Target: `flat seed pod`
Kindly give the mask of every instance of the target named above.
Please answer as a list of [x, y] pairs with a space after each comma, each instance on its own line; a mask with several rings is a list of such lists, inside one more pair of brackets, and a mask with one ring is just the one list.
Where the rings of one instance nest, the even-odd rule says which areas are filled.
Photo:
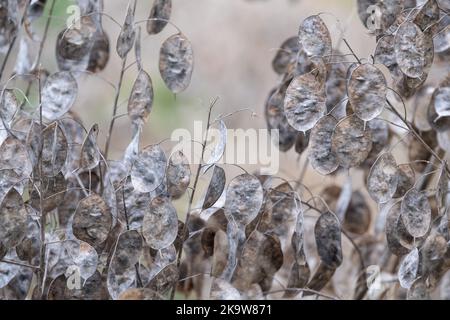
[[152, 108], [153, 102], [153, 87], [151, 79], [148, 73], [141, 69], [139, 72], [135, 82], [132, 89], [128, 103], [128, 114], [131, 120], [135, 125], [139, 125], [143, 123], [147, 120]]
[[[288, 283], [287, 287], [290, 288], [305, 288], [309, 280], [311, 273], [309, 266], [307, 263], [304, 265], [300, 265], [296, 262], [295, 261], [291, 268], [288, 279]], [[299, 292], [297, 291], [292, 292], [288, 291], [287, 290], [283, 296], [287, 298], [296, 296]]]
[[160, 50], [159, 69], [162, 77], [167, 87], [175, 94], [184, 91], [188, 86], [191, 80], [194, 61], [192, 45], [189, 41], [183, 34], [179, 33], [171, 36], [163, 43]]
[[434, 103], [434, 109], [438, 116], [434, 121], [436, 121], [444, 117], [449, 117], [450, 115], [450, 86], [446, 86], [446, 87], [437, 88], [433, 94], [432, 100]]
[[418, 78], [422, 76], [424, 72], [424, 68], [426, 64], [426, 59], [425, 57], [426, 53], [425, 38], [424, 40], [425, 35], [417, 25], [411, 22], [404, 22], [399, 28], [395, 37], [394, 44], [395, 53], [397, 62], [402, 72], [409, 77], [414, 78]]
[[48, 290], [48, 294], [47, 299], [50, 300], [104, 300], [108, 299], [108, 295], [100, 273], [96, 270], [95, 274], [85, 281], [84, 281], [81, 289], [69, 289], [67, 285], [68, 281], [64, 275], [61, 275], [52, 281]]
[[9, 124], [13, 119], [15, 115], [18, 110], [19, 104], [13, 90], [11, 89], [6, 89], [0, 92], [2, 97], [0, 104], [0, 115], [3, 121], [7, 124]]
[[318, 253], [322, 262], [326, 265], [330, 267], [338, 267], [342, 262], [341, 232], [340, 224], [338, 220], [334, 214], [328, 211], [320, 215], [315, 225], [314, 231]]
[[170, 198], [163, 196], [157, 196], [151, 201], [148, 212], [144, 216], [142, 233], [148, 245], [153, 249], [158, 250], [166, 248], [174, 242], [177, 236], [178, 230], [178, 218], [176, 210], [171, 203]]
[[[147, 32], [151, 35], [160, 33], [165, 27], [170, 19], [172, 7], [172, 0], [155, 0], [153, 4], [150, 12], [149, 19], [147, 22]], [[162, 20], [155, 20], [160, 19]]]
[[89, 56], [94, 43], [94, 38], [96, 31], [96, 27], [92, 16], [83, 16], [78, 21], [79, 26], [72, 25], [68, 28], [61, 31], [58, 36], [56, 46], [56, 55], [58, 66], [61, 71], [71, 71], [75, 73], [79, 71], [83, 71], [87, 69], [89, 61]]
[[258, 179], [251, 175], [245, 173], [234, 178], [229, 184], [227, 189], [226, 200], [224, 208], [226, 216], [229, 221], [234, 221], [241, 226], [245, 226], [251, 222], [257, 215], [263, 203], [263, 189]]
[[153, 191], [164, 182], [164, 179], [167, 160], [165, 154], [160, 145], [152, 145], [146, 147], [140, 152], [131, 169], [131, 180], [134, 187], [138, 192], [142, 192], [144, 193]]
[[[210, 128], [210, 133], [212, 132], [213, 141], [212, 150], [209, 144], [205, 149], [205, 153], [204, 158], [205, 163], [209, 165], [217, 163], [222, 157], [225, 150], [226, 145], [227, 141], [227, 128], [223, 120], [219, 120], [217, 124], [217, 128]], [[212, 138], [209, 134], [208, 139]]]
[[108, 292], [113, 299], [117, 299], [120, 295], [122, 293], [135, 286], [136, 280], [136, 267], [142, 254], [143, 248], [143, 240], [141, 235], [135, 230], [127, 231], [120, 234], [117, 240], [114, 251], [108, 271], [107, 284]]
[[394, 195], [397, 189], [399, 178], [397, 164], [394, 157], [389, 151], [385, 153], [381, 154], [372, 167], [369, 173], [367, 180], [367, 188], [370, 195], [377, 203], [385, 203], [389, 201]]
[[[20, 266], [2, 262], [0, 260], [0, 289], [2, 289], [6, 287], [13, 279], [13, 278], [17, 276], [21, 270]], [[12, 260], [17, 259], [17, 257], [15, 253], [16, 252], [12, 250], [6, 255], [6, 259], [10, 259]]]
[[298, 132], [297, 134], [297, 138], [295, 142], [295, 150], [300, 156], [306, 150], [309, 145], [310, 137], [310, 132], [312, 131], [310, 131], [304, 132]]
[[[380, 29], [376, 31], [384, 31], [388, 29], [395, 21], [398, 15], [402, 12], [403, 8], [403, 0], [357, 0], [358, 13], [360, 18], [365, 27], [371, 30]], [[378, 27], [376, 22], [377, 21], [373, 20], [378, 18], [380, 19]], [[380, 11], [379, 17], [374, 8]]]
[[278, 130], [278, 146], [279, 150], [284, 152], [289, 150], [293, 146], [295, 142], [295, 138], [298, 133], [293, 127], [292, 128], [286, 118], [284, 111], [284, 105], [285, 93], [287, 88], [285, 84], [279, 88], [274, 90], [270, 93], [269, 97], [266, 102], [265, 107], [265, 116], [268, 129], [273, 130], [271, 129]]
[[0, 210], [0, 242], [7, 248], [11, 248], [19, 244], [25, 235], [26, 230], [27, 214], [22, 197], [15, 189], [10, 189], [8, 193], [5, 195], [1, 201]]
[[412, 286], [418, 275], [419, 263], [419, 252], [417, 248], [414, 248], [409, 254], [405, 256], [399, 267], [398, 276], [400, 284], [403, 288], [408, 289]]
[[168, 165], [166, 171], [167, 189], [172, 199], [177, 199], [181, 197], [186, 191], [190, 183], [190, 178], [191, 172], [189, 162], [188, 160], [181, 151], [177, 151], [169, 158]]
[[332, 46], [332, 42], [330, 33], [327, 27], [322, 19], [318, 15], [314, 15], [305, 19], [301, 24], [299, 30], [299, 40], [305, 52], [310, 56], [317, 56], [322, 57], [331, 54]]
[[298, 53], [300, 49], [299, 41], [298, 36], [294, 36], [289, 38], [285, 40], [277, 51], [276, 55], [272, 61], [272, 66], [275, 72], [280, 75], [285, 74], [289, 69], [290, 65], [296, 62]]
[[179, 280], [179, 271], [175, 263], [171, 263], [158, 272], [150, 281], [146, 287], [155, 291], [162, 295], [167, 294]]
[[327, 109], [326, 106], [325, 89], [324, 82], [322, 82], [312, 73], [308, 73], [294, 78], [287, 89], [284, 104], [285, 115], [289, 124], [296, 130], [305, 132], [313, 128], [317, 122], [325, 113]]
[[98, 125], [94, 124], [89, 131], [83, 144], [81, 149], [80, 164], [81, 169], [86, 170], [92, 170], [98, 166], [100, 162], [101, 157], [99, 148], [97, 144], [97, 138], [99, 130]]
[[[319, 291], [330, 281], [334, 274], [337, 268], [328, 266], [327, 265], [321, 262], [315, 272], [306, 286], [308, 288], [312, 290]], [[310, 295], [311, 294], [304, 293], [303, 296]]]
[[65, 164], [67, 156], [68, 150], [68, 145], [67, 140], [63, 131], [58, 123], [54, 122], [45, 128], [42, 132], [42, 143], [43, 143], [41, 156], [42, 166], [42, 174], [51, 177], [57, 175], [61, 170]]
[[392, 205], [388, 212], [386, 217], [385, 230], [388, 247], [391, 252], [398, 256], [406, 255], [409, 251], [408, 244], [404, 242], [405, 238], [409, 238], [406, 240], [410, 240], [411, 236], [407, 232], [401, 218], [401, 200]]
[[422, 31], [434, 24], [439, 20], [440, 16], [440, 10], [438, 2], [435, 0], [427, 0], [422, 2], [420, 9], [414, 19], [414, 23], [418, 25]]
[[358, 166], [366, 159], [370, 152], [372, 147], [371, 131], [369, 127], [365, 127], [364, 122], [355, 115], [352, 115], [345, 118], [338, 123], [332, 137], [332, 150], [336, 155], [339, 163], [342, 167], [347, 168]]
[[102, 29], [95, 34], [94, 38], [94, 42], [90, 52], [87, 70], [94, 73], [97, 73], [105, 69], [106, 65], [107, 65], [110, 58], [110, 43], [108, 35]]
[[440, 22], [437, 24], [435, 28], [436, 32], [435, 31], [433, 37], [434, 49], [435, 53], [444, 53], [450, 49], [450, 18], [449, 16], [445, 16], [440, 18]]
[[4, 170], [0, 170], [0, 201], [10, 190], [10, 189], [14, 187], [20, 194], [21, 192], [21, 178], [14, 170], [8, 169], [2, 169]]
[[41, 210], [41, 205], [39, 193], [36, 189], [35, 185], [39, 188], [42, 198], [42, 209], [45, 214], [53, 210], [63, 203], [65, 198], [67, 187], [67, 182], [64, 176], [60, 171], [56, 176], [48, 177], [44, 177], [30, 185], [30, 203], [33, 208], [37, 210]]
[[[78, 267], [79, 274], [83, 280], [86, 280], [93, 276], [97, 269], [97, 265], [99, 261], [98, 255], [95, 249], [87, 243], [82, 241], [69, 240], [62, 243], [67, 253], [68, 267], [73, 266]], [[66, 276], [70, 276], [66, 270]]]
[[406, 192], [412, 188], [413, 188], [415, 181], [415, 173], [413, 167], [409, 164], [401, 164], [399, 165], [398, 166], [398, 181], [396, 193], [394, 194], [394, 198], [399, 198], [404, 196]]
[[226, 179], [225, 172], [223, 168], [215, 165], [213, 171], [211, 179], [205, 195], [205, 199], [201, 209], [206, 209], [212, 207], [220, 197], [224, 191]]
[[430, 290], [428, 285], [426, 281], [427, 280], [422, 277], [421, 277], [414, 281], [407, 293], [407, 300], [430, 300]]
[[352, 193], [351, 199], [345, 214], [344, 220], [341, 227], [345, 230], [358, 235], [362, 235], [367, 232], [371, 224], [371, 213], [369, 205], [366, 203], [366, 199], [360, 191], [357, 190]]
[[52, 121], [62, 117], [66, 113], [69, 111], [76, 99], [78, 89], [77, 82], [70, 72], [62, 71], [51, 75], [47, 78], [42, 90], [42, 113], [45, 118]]
[[370, 64], [364, 64], [357, 67], [352, 73], [348, 83], [347, 92], [350, 102], [355, 114], [362, 120], [369, 121], [381, 114], [386, 103], [387, 85], [386, 79], [380, 70], [376, 67]]
[[104, 200], [98, 194], [93, 194], [80, 201], [74, 214], [72, 229], [73, 229], [73, 234], [79, 239], [87, 243], [96, 248], [106, 240], [112, 226], [112, 216], [108, 207]]
[[414, 237], [422, 237], [427, 233], [430, 226], [431, 220], [431, 207], [428, 198], [424, 192], [420, 192], [416, 189], [412, 187], [405, 195], [402, 201], [401, 208], [401, 214], [402, 220], [408, 232]]
[[120, 58], [124, 59], [132, 48], [133, 47], [136, 35], [133, 24], [134, 20], [134, 14], [132, 6], [128, 6], [126, 17], [120, 33], [118, 39], [117, 38], [116, 50]]
[[27, 149], [22, 143], [21, 141], [9, 135], [0, 147], [0, 168], [5, 169], [9, 169], [13, 170], [22, 178], [29, 177], [32, 171], [32, 168]]
[[250, 288], [252, 284], [262, 282], [268, 278], [272, 278], [281, 267], [283, 263], [283, 253], [281, 249], [280, 241], [277, 236], [269, 235], [265, 235], [257, 231], [254, 231], [247, 240], [240, 257], [238, 266], [235, 271], [233, 284], [240, 290], [246, 290]]
[[298, 216], [299, 204], [297, 200], [298, 197], [293, 188], [287, 181], [270, 190], [268, 196], [270, 200], [268, 205], [272, 205], [271, 212], [271, 220], [269, 226], [268, 225], [270, 231], [281, 237], [285, 236], [289, 231], [291, 227], [295, 222]]
[[446, 211], [446, 206], [448, 202], [447, 200], [449, 196], [449, 179], [446, 170], [446, 165], [442, 165], [439, 175], [440, 175], [439, 178], [436, 193], [436, 201], [439, 212], [437, 213], [442, 214], [442, 211]]
[[395, 71], [398, 67], [398, 66], [394, 49], [395, 36], [391, 35], [385, 35], [378, 40], [374, 55], [375, 63], [382, 64], [391, 71], [391, 73]]
[[313, 168], [321, 174], [326, 175], [335, 171], [339, 166], [336, 155], [331, 151], [331, 145], [332, 135], [337, 124], [336, 119], [332, 116], [323, 116], [317, 123], [311, 132], [309, 143], [310, 148], [309, 151], [309, 159]]
[[213, 300], [239, 300], [241, 299], [241, 295], [239, 291], [235, 288], [228, 282], [224, 280], [218, 278], [214, 278], [212, 282], [210, 297]]

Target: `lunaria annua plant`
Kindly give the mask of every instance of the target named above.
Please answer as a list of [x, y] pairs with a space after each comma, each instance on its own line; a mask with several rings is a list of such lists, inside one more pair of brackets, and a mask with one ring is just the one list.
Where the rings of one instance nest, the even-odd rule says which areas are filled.
[[[322, 14], [312, 15], [300, 22], [298, 32], [282, 42], [271, 65], [280, 79], [268, 96], [265, 111], [268, 129], [279, 129], [279, 150], [286, 152], [292, 149], [304, 158], [305, 167], [295, 180], [246, 172], [230, 178], [220, 160], [227, 146], [227, 116], [212, 117], [215, 100], [209, 108], [206, 137], [213, 126], [221, 134], [208, 154], [203, 140], [201, 164], [194, 167], [180, 150], [169, 155], [161, 144], [141, 146], [142, 129], [151, 115], [155, 96], [151, 74], [143, 68], [142, 41], [174, 26], [178, 31], [160, 44], [159, 62], [154, 62], [166, 87], [176, 95], [189, 88], [194, 66], [194, 46], [170, 19], [176, 9], [171, 0], [155, 0], [148, 7], [148, 20], [136, 20], [136, 1], [130, 1], [121, 21], [104, 13], [102, 0], [77, 0], [81, 16], [57, 34], [55, 51], [57, 70], [48, 70], [40, 63], [57, 0], [0, 0], [0, 50], [3, 59], [0, 68], [0, 299], [170, 299], [188, 297], [207, 299], [335, 299], [450, 298], [450, 212], [448, 152], [450, 148], [450, 73], [438, 78], [430, 76], [435, 68], [447, 72], [450, 59], [450, 2], [434, 0], [357, 1], [358, 14], [377, 47], [368, 60], [358, 56], [342, 32], [336, 40]], [[121, 65], [105, 146], [99, 145], [99, 125], [86, 129], [73, 109], [81, 79], [103, 71], [112, 55], [120, 57]], [[120, 160], [108, 159], [125, 73], [132, 59], [137, 70], [126, 102], [133, 135]], [[308, 165], [320, 175], [329, 175], [316, 194], [306, 183], [305, 174]], [[105, 33], [103, 19], [122, 22], [116, 35]], [[173, 201], [186, 197], [188, 212], [179, 212]], [[34, 22], [40, 19], [45, 21], [43, 35], [36, 31]], [[366, 8], [376, 5], [382, 15], [371, 17]], [[15, 58], [14, 71], [7, 76], [7, 64]], [[15, 78], [24, 78], [25, 87], [15, 87]], [[208, 181], [202, 191], [199, 179]], [[37, 102], [30, 96], [36, 87]], [[194, 196], [202, 201], [196, 206]]]

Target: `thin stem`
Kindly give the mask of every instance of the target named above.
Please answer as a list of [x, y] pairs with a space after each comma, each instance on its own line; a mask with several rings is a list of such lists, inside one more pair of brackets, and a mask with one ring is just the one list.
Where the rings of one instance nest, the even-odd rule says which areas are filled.
[[22, 262], [14, 261], [6, 259], [1, 259], [0, 262], [3, 263], [14, 265], [15, 265], [28, 268], [35, 269], [39, 269], [39, 267], [37, 266], [30, 265]]
[[105, 150], [104, 155], [107, 160], [108, 156], [110, 145], [113, 130], [116, 118], [117, 111], [118, 107], [118, 102], [123, 81], [125, 71], [126, 63], [126, 56], [122, 61], [122, 65], [116, 93], [114, 103], [113, 110], [113, 114], [110, 123], [107, 137], [105, 146]]
[[[202, 143], [202, 151], [201, 155], [200, 164], [198, 165], [196, 174], [193, 186], [193, 189], [190, 196], [188, 207], [182, 233], [182, 242], [186, 238], [188, 230], [188, 226], [190, 215], [191, 210], [196, 189], [202, 167], [202, 163], [205, 151], [205, 147], [207, 142], [208, 136], [209, 131], [211, 123], [211, 116], [213, 108], [218, 100], [217, 97], [211, 104], [209, 110], [207, 124], [206, 132], [203, 145]], [[179, 251], [177, 259], [177, 267], [180, 267], [183, 249], [183, 244], [182, 244]], [[176, 284], [174, 284], [170, 297], [170, 301], [174, 299], [176, 288]]]

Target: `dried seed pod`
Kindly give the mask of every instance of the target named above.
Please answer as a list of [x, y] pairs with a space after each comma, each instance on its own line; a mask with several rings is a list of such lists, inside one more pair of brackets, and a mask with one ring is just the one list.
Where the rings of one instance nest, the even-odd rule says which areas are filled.
[[369, 173], [367, 180], [367, 188], [370, 195], [377, 203], [385, 203], [389, 201], [394, 195], [397, 189], [399, 178], [397, 164], [394, 157], [389, 151], [380, 155], [373, 165]]
[[214, 138], [214, 142], [211, 146], [209, 145], [205, 147], [205, 153], [203, 159], [205, 163], [209, 165], [217, 163], [222, 157], [225, 150], [226, 145], [227, 141], [227, 128], [223, 120], [217, 121], [217, 129], [210, 127], [209, 133], [213, 135], [208, 135], [208, 139]]
[[355, 234], [362, 235], [366, 233], [370, 226], [371, 222], [371, 212], [365, 198], [361, 192], [357, 190], [352, 193], [350, 202], [345, 213], [342, 226], [344, 230], [351, 232]]
[[27, 149], [21, 141], [17, 139], [12, 136], [8, 136], [5, 141], [1, 144], [0, 149], [0, 168], [5, 169], [9, 169], [13, 170], [22, 178], [29, 177], [32, 171], [32, 166], [29, 157]]
[[142, 193], [151, 192], [158, 188], [164, 181], [166, 164], [167, 160], [165, 154], [160, 145], [152, 145], [146, 147], [140, 152], [131, 169], [131, 179], [133, 186], [137, 191]]
[[413, 78], [417, 78], [422, 77], [426, 63], [426, 52], [425, 35], [417, 25], [411, 22], [404, 22], [399, 28], [395, 36], [394, 45], [396, 60], [402, 72], [407, 76]]
[[402, 201], [398, 201], [390, 207], [386, 217], [385, 230], [387, 242], [390, 251], [397, 256], [401, 256], [406, 254], [409, 252], [409, 248], [405, 245], [411, 240], [411, 236], [408, 233], [402, 221], [401, 214], [401, 205]]
[[308, 132], [298, 132], [297, 134], [297, 138], [295, 142], [295, 151], [300, 155], [308, 148], [310, 141], [310, 135], [311, 131], [306, 131]]
[[169, 194], [173, 199], [177, 199], [181, 197], [186, 191], [190, 183], [190, 178], [191, 172], [189, 162], [188, 160], [181, 151], [177, 151], [169, 158], [168, 165], [166, 171], [167, 189]]
[[285, 236], [288, 232], [290, 228], [297, 218], [299, 207], [298, 200], [297, 202], [298, 197], [293, 188], [288, 182], [285, 182], [270, 191], [268, 195], [270, 202], [267, 204], [272, 206], [271, 211], [271, 220], [268, 227], [270, 231], [281, 237]]
[[87, 69], [89, 62], [89, 57], [93, 47], [96, 30], [95, 23], [92, 16], [83, 16], [78, 21], [79, 26], [71, 26], [61, 31], [58, 36], [56, 44], [56, 55], [58, 66], [61, 71], [70, 71], [74, 72], [83, 71]]
[[157, 196], [151, 201], [148, 212], [144, 216], [142, 233], [148, 245], [153, 249], [158, 250], [166, 248], [174, 242], [177, 236], [178, 230], [178, 219], [176, 210], [171, 203], [170, 198], [163, 196]]
[[[358, 0], [357, 3], [359, 17], [366, 28], [373, 31], [373, 27], [379, 31], [384, 31], [388, 29], [395, 21], [398, 16], [403, 10], [403, 0]], [[376, 18], [380, 19], [378, 27]]]
[[419, 10], [414, 18], [414, 23], [418, 25], [422, 31], [434, 24], [439, 20], [440, 14], [440, 10], [438, 2], [435, 0], [425, 0], [421, 5]]
[[226, 178], [225, 176], [225, 172], [223, 168], [215, 165], [213, 170], [211, 179], [208, 187], [206, 192], [204, 202], [201, 209], [206, 209], [212, 207], [221, 196], [225, 187]]
[[191, 80], [194, 61], [192, 45], [189, 41], [183, 34], [179, 33], [168, 38], [162, 45], [160, 50], [159, 69], [163, 79], [168, 88], [175, 94], [184, 91], [188, 86]]
[[94, 42], [90, 52], [87, 70], [94, 73], [97, 73], [105, 69], [109, 61], [110, 55], [110, 43], [108, 35], [102, 30], [98, 30], [94, 36]]
[[150, 281], [146, 287], [155, 291], [162, 295], [167, 294], [179, 280], [179, 271], [175, 263], [171, 263], [158, 272]]
[[142, 237], [135, 229], [130, 231], [126, 231], [120, 234], [117, 240], [112, 258], [109, 266], [107, 278], [107, 286], [110, 296], [114, 299], [116, 299], [124, 292], [135, 285], [136, 281], [136, 266], [138, 263], [143, 250], [143, 242]]
[[342, 262], [341, 232], [339, 220], [337, 218], [333, 213], [327, 211], [320, 216], [315, 225], [314, 231], [318, 253], [320, 257], [322, 263], [330, 267], [337, 268]]
[[431, 220], [431, 207], [428, 199], [425, 193], [421, 192], [414, 188], [411, 188], [405, 195], [402, 201], [401, 206], [401, 214], [402, 220], [407, 230], [411, 236], [416, 237], [422, 237], [427, 233], [430, 226]]
[[100, 162], [101, 157], [99, 148], [97, 144], [97, 138], [99, 131], [98, 125], [94, 124], [89, 131], [83, 144], [81, 149], [80, 164], [81, 169], [86, 170], [92, 170], [98, 166]]
[[128, 114], [132, 122], [137, 126], [143, 123], [147, 120], [152, 108], [153, 102], [153, 87], [151, 79], [148, 73], [141, 69], [139, 72], [135, 82], [132, 89], [128, 102]]
[[358, 166], [366, 159], [370, 152], [372, 147], [371, 132], [370, 127], [365, 127], [364, 122], [355, 115], [352, 115], [345, 118], [338, 123], [332, 136], [332, 150], [336, 155], [339, 163], [342, 167], [347, 168]]
[[27, 214], [22, 197], [14, 188], [9, 190], [7, 194], [1, 199], [0, 212], [0, 241], [4, 247], [8, 249], [14, 247], [20, 243], [25, 235], [26, 230]]
[[326, 110], [325, 88], [324, 83], [311, 72], [297, 77], [292, 80], [287, 89], [284, 104], [284, 111], [288, 122], [295, 130], [305, 132], [313, 128], [319, 119], [325, 114]]
[[226, 281], [218, 278], [214, 278], [212, 282], [210, 297], [213, 300], [240, 300], [241, 296], [240, 292], [229, 283]]
[[147, 23], [147, 32], [151, 35], [160, 33], [165, 27], [170, 19], [172, 7], [172, 0], [155, 0], [152, 6], [149, 17]]
[[106, 239], [112, 227], [112, 216], [108, 207], [104, 200], [98, 194], [92, 194], [80, 201], [74, 214], [72, 229], [73, 229], [73, 234], [80, 240], [86, 242], [96, 248], [102, 244]]
[[332, 46], [332, 42], [330, 33], [327, 27], [324, 22], [319, 15], [314, 15], [305, 19], [301, 24], [299, 30], [299, 41], [302, 46], [304, 51], [310, 56], [316, 56], [323, 57], [331, 54]]
[[299, 39], [297, 35], [289, 38], [285, 40], [277, 51], [276, 55], [272, 61], [272, 66], [274, 70], [277, 74], [282, 75], [286, 73], [290, 69], [291, 64], [296, 63], [298, 53], [300, 49]]
[[393, 197], [395, 198], [399, 198], [404, 196], [407, 191], [411, 189], [414, 185], [415, 181], [415, 173], [413, 167], [409, 164], [399, 164], [397, 169], [398, 175], [398, 180], [397, 189]]
[[13, 90], [11, 89], [6, 89], [1, 91], [0, 110], [0, 114], [1, 118], [5, 124], [10, 124], [13, 119], [17, 112], [18, 112], [19, 104]]
[[381, 114], [386, 103], [387, 85], [386, 79], [380, 70], [376, 67], [370, 64], [364, 64], [357, 67], [352, 73], [348, 83], [347, 92], [351, 106], [352, 106], [355, 114], [362, 120], [369, 121]]
[[313, 168], [321, 174], [326, 175], [335, 171], [339, 166], [336, 155], [334, 153], [331, 149], [332, 137], [334, 131], [337, 124], [336, 119], [332, 116], [323, 116], [317, 123], [311, 132], [310, 139], [309, 159]]
[[62, 71], [51, 75], [47, 78], [42, 90], [42, 115], [49, 120], [55, 120], [60, 118], [69, 111], [76, 99], [78, 89], [77, 82], [70, 72]]
[[[67, 188], [67, 183], [63, 174], [60, 171], [56, 176], [48, 177], [44, 177], [38, 180], [34, 181], [34, 183], [30, 185], [30, 203], [33, 208], [37, 210], [41, 210], [41, 196], [42, 198], [42, 209], [43, 213], [47, 213], [53, 210], [59, 206], [64, 200]], [[38, 188], [39, 192], [35, 189]]]
[[118, 39], [117, 38], [116, 50], [120, 58], [124, 59], [132, 48], [133, 47], [136, 35], [133, 24], [134, 22], [134, 14], [133, 9], [131, 5], [129, 5], [127, 11], [126, 17], [120, 33]]
[[67, 285], [68, 281], [64, 275], [61, 275], [52, 281], [48, 290], [48, 294], [47, 299], [50, 300], [105, 300], [109, 298], [106, 291], [105, 285], [102, 281], [101, 275], [97, 270], [94, 275], [89, 278], [84, 282], [80, 290], [75, 285], [73, 289], [69, 289]]
[[229, 221], [233, 221], [240, 225], [245, 226], [251, 222], [257, 215], [263, 203], [263, 190], [261, 184], [257, 178], [248, 174], [242, 174], [233, 179], [228, 186], [226, 200], [224, 208], [226, 217]]
[[41, 154], [42, 170], [42, 174], [45, 176], [52, 177], [58, 174], [61, 170], [65, 164], [67, 156], [68, 150], [68, 145], [67, 140], [63, 131], [58, 123], [54, 122], [45, 128], [42, 132], [42, 150]]
[[281, 267], [283, 263], [283, 253], [281, 249], [280, 241], [277, 236], [271, 235], [265, 235], [257, 231], [254, 231], [247, 240], [240, 257], [238, 266], [235, 271], [233, 284], [239, 289], [244, 290], [248, 289], [253, 283], [262, 283], [265, 279], [270, 278], [270, 280]]
[[449, 195], [449, 179], [446, 170], [446, 166], [447, 165], [443, 164], [440, 170], [438, 183], [436, 193], [436, 201], [439, 212], [438, 213], [439, 215], [443, 214], [446, 210], [447, 203], [448, 203], [447, 199]]
[[412, 286], [418, 275], [419, 263], [419, 252], [417, 248], [414, 248], [409, 254], [405, 256], [399, 267], [398, 276], [400, 284], [403, 288], [408, 289]]
[[429, 300], [430, 298], [430, 291], [425, 278], [421, 277], [414, 281], [414, 282], [409, 289], [407, 293], [407, 300]]
[[272, 90], [266, 102], [265, 107], [265, 115], [267, 126], [272, 134], [272, 129], [278, 130], [278, 148], [283, 152], [287, 151], [292, 147], [295, 142], [295, 138], [298, 133], [293, 127], [292, 128], [286, 118], [284, 111], [284, 102], [287, 85], [283, 85], [278, 88], [273, 90]]
[[[308, 283], [311, 273], [311, 271], [308, 264], [307, 263], [304, 265], [300, 265], [296, 262], [294, 262], [292, 266], [289, 275], [287, 288], [305, 288]], [[298, 291], [290, 292], [292, 291], [286, 291], [284, 295], [285, 298], [293, 297], [298, 294]]]
[[0, 52], [6, 52], [16, 36], [18, 32], [19, 22], [19, 18], [18, 16], [19, 10], [17, 1], [6, 0], [2, 0], [0, 3]]

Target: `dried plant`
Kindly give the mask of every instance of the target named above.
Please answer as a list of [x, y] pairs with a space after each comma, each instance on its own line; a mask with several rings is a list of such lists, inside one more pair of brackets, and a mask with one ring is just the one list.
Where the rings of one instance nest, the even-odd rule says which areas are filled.
[[[141, 48], [142, 34], [156, 35], [169, 25], [179, 31], [160, 44], [159, 72], [167, 88], [176, 95], [189, 87], [194, 66], [193, 44], [170, 19], [175, 8], [170, 0], [154, 0], [146, 21], [135, 21], [136, 1], [130, 1], [116, 39], [115, 53], [101, 20], [118, 21], [103, 12], [103, 0], [76, 0], [82, 15], [57, 35], [55, 53], [58, 71], [47, 70], [40, 64], [57, 0], [0, 0], [0, 52], [5, 53], [0, 68], [0, 107], [0, 299], [171, 299], [182, 297], [209, 299], [450, 299], [450, 212], [448, 153], [450, 146], [450, 75], [436, 81], [428, 79], [432, 70], [448, 68], [450, 56], [450, 8], [448, 1], [428, 0], [357, 1], [358, 14], [378, 45], [369, 60], [358, 57], [342, 32], [336, 45], [321, 13], [302, 20], [297, 35], [282, 42], [271, 65], [281, 81], [271, 90], [264, 109], [268, 128], [278, 130], [278, 148], [285, 153], [292, 148], [308, 158], [296, 181], [245, 171], [227, 182], [226, 166], [219, 164], [227, 144], [226, 114], [213, 119], [215, 100], [210, 104], [204, 141], [193, 141], [201, 144], [201, 164], [194, 166], [181, 150], [168, 154], [161, 143], [141, 147], [142, 130], [152, 112], [154, 93], [151, 75], [143, 69]], [[77, 97], [80, 78], [102, 72], [112, 54], [118, 54], [122, 62], [104, 148], [98, 144], [99, 127], [95, 124], [88, 131], [72, 108]], [[133, 52], [137, 69], [127, 105], [133, 136], [120, 161], [108, 159], [125, 73]], [[305, 172], [308, 164], [320, 175], [333, 176], [316, 195], [306, 183]], [[18, 44], [14, 73], [7, 79], [6, 66]], [[207, 138], [213, 127], [220, 135], [208, 153]], [[186, 196], [187, 211], [178, 213], [173, 201]], [[43, 17], [46, 21], [42, 35], [38, 36], [33, 23]], [[409, 157], [408, 163], [397, 163], [401, 147]], [[24, 78], [25, 88], [13, 87], [13, 78]], [[349, 53], [344, 54], [336, 50], [342, 41]], [[30, 91], [35, 87], [38, 99], [33, 103]], [[206, 189], [199, 188], [200, 178], [207, 180]], [[362, 179], [367, 191], [355, 189]], [[369, 7], [378, 8], [379, 16], [370, 13]], [[203, 199], [197, 207], [195, 197]]]

